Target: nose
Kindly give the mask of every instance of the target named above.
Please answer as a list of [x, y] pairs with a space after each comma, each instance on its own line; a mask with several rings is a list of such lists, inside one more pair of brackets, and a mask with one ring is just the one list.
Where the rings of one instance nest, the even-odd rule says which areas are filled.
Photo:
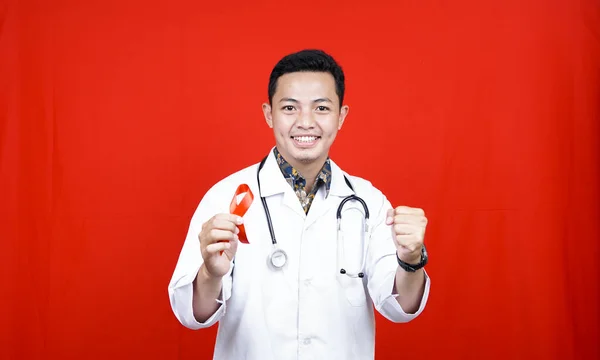
[[315, 122], [314, 114], [312, 112], [308, 111], [308, 112], [304, 111], [299, 114], [299, 115], [296, 123], [297, 127], [304, 129], [310, 129], [314, 128]]

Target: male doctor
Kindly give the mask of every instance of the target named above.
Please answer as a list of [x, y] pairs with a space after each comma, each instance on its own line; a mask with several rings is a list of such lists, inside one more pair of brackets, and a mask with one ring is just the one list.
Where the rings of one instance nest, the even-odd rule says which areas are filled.
[[[168, 289], [171, 307], [177, 319], [189, 329], [203, 329], [219, 323], [213, 359], [255, 359], [259, 360], [314, 359], [374, 359], [374, 309], [392, 322], [400, 323], [412, 320], [423, 311], [429, 294], [430, 281], [424, 269], [427, 259], [424, 238], [427, 220], [422, 209], [403, 206], [393, 207], [383, 194], [367, 180], [345, 173], [329, 156], [329, 150], [348, 113], [348, 106], [343, 104], [345, 83], [343, 71], [331, 56], [320, 50], [304, 50], [286, 56], [277, 63], [271, 73], [268, 89], [268, 102], [262, 105], [266, 123], [274, 132], [275, 144], [261, 164], [257, 163], [228, 176], [214, 185], [203, 197], [194, 214]], [[340, 202], [350, 195], [360, 196], [366, 206], [366, 210], [358, 200], [348, 200], [342, 209], [339, 230], [337, 215]], [[242, 217], [231, 210], [244, 204], [247, 208]]]

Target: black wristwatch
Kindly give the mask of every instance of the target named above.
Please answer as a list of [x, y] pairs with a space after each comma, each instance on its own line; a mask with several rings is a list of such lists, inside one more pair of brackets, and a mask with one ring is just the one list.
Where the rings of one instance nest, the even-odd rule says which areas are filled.
[[428, 256], [427, 251], [425, 245], [423, 245], [421, 253], [421, 259], [419, 263], [415, 264], [409, 264], [403, 261], [398, 257], [398, 253], [396, 251], [397, 259], [398, 263], [401, 268], [408, 272], [414, 272], [422, 268], [427, 264], [428, 260]]

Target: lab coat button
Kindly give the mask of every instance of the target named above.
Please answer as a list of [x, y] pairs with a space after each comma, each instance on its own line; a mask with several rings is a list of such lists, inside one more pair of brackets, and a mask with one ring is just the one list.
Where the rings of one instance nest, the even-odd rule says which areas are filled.
[[304, 284], [305, 286], [309, 286], [311, 285], [311, 281], [310, 279], [306, 279], [305, 281], [304, 279]]
[[309, 338], [305, 338], [303, 342], [305, 346], [306, 345], [310, 345], [311, 343], [311, 339]]

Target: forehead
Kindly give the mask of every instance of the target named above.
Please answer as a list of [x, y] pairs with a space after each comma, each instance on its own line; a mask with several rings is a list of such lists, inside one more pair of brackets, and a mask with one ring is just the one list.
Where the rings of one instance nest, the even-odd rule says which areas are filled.
[[335, 81], [332, 75], [327, 72], [294, 72], [282, 75], [278, 78], [277, 87], [274, 96], [276, 98], [285, 97], [308, 98], [325, 96], [334, 97], [337, 99]]

